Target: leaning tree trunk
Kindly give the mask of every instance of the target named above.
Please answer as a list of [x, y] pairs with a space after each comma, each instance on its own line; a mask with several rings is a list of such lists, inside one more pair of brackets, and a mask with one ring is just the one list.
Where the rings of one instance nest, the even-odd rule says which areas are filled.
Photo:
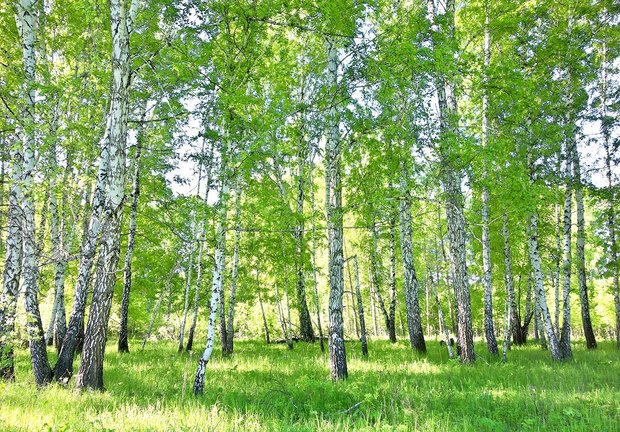
[[124, 0], [110, 0], [112, 43], [112, 92], [104, 145], [109, 148], [108, 154], [109, 162], [105, 184], [106, 188], [102, 234], [92, 301], [89, 313], [89, 318], [84, 335], [84, 346], [78, 374], [76, 378], [76, 387], [80, 389], [92, 389], [103, 390], [103, 367], [108, 323], [114, 289], [116, 269], [120, 250], [120, 236], [122, 208], [125, 197], [125, 174], [127, 127], [127, 103], [130, 80], [129, 59], [129, 39], [136, 13], [137, 2], [134, 0], [128, 11]]
[[534, 275], [534, 288], [536, 291], [536, 296], [542, 316], [544, 329], [546, 333], [549, 345], [550, 354], [554, 360], [561, 360], [564, 358], [562, 354], [559, 341], [554, 331], [551, 315], [547, 306], [546, 295], [543, 283], [543, 276], [540, 259], [538, 239], [538, 221], [536, 213], [532, 213], [530, 217], [528, 233], [528, 245], [530, 261]]
[[412, 233], [412, 225], [410, 203], [410, 192], [407, 179], [408, 175], [405, 164], [401, 162], [401, 169], [400, 190], [401, 194], [399, 208], [400, 232], [400, 240], [404, 277], [404, 285], [406, 308], [406, 313], [408, 330], [411, 347], [422, 353], [426, 352], [426, 348], [421, 319], [421, 313], [418, 295], [419, 290], [413, 256]]
[[143, 352], [147, 341], [150, 337], [159, 313], [164, 296], [171, 288], [172, 278], [177, 270], [179, 264], [176, 260], [162, 288], [158, 299], [154, 308], [148, 328], [143, 340], [141, 348]]
[[143, 130], [142, 124], [138, 133], [135, 158], [135, 162], [132, 191], [132, 199], [130, 211], [129, 230], [124, 264], [123, 279], [123, 288], [120, 313], [120, 317], [118, 347], [118, 351], [127, 353], [129, 352], [128, 337], [128, 323], [129, 303], [132, 279], [132, 258], [135, 245], [135, 239], [137, 227], [137, 219], [138, 201], [140, 193], [140, 174], [142, 150]]
[[[192, 212], [191, 231], [191, 236], [189, 250], [189, 255], [185, 280], [184, 301], [184, 307], [179, 330], [178, 341], [178, 353], [182, 352], [184, 348], [184, 343], [185, 329], [189, 307], [189, 299], [191, 284], [191, 278], [193, 270], [194, 242], [196, 237], [195, 211]], [[197, 237], [200, 238], [201, 234]]]
[[570, 304], [571, 274], [571, 231], [572, 225], [571, 221], [572, 213], [572, 187], [571, 156], [573, 147], [575, 144], [572, 137], [569, 137], [566, 146], [566, 153], [565, 162], [566, 166], [565, 177], [566, 184], [564, 206], [563, 229], [563, 320], [561, 329], [560, 344], [560, 348], [563, 358], [567, 358], [572, 356], [570, 338], [571, 334], [570, 315], [571, 315]]
[[[461, 175], [458, 167], [454, 167], [454, 158], [450, 142], [457, 139], [458, 130], [456, 117], [458, 112], [456, 98], [451, 77], [447, 77], [441, 72], [437, 72], [437, 90], [439, 113], [441, 149], [442, 157], [444, 162], [443, 185], [445, 193], [447, 222], [450, 251], [451, 279], [455, 294], [458, 343], [461, 349], [461, 362], [470, 363], [475, 360], [470, 295], [467, 272], [464, 203], [464, 199], [461, 187]], [[446, 0], [443, 15], [445, 26], [444, 31], [446, 39], [451, 40], [455, 39], [454, 31], [455, 5], [453, 0]], [[429, 0], [429, 11], [433, 24], [435, 21], [435, 5], [433, 0]]]
[[585, 219], [583, 197], [583, 186], [581, 180], [580, 163], [578, 150], [575, 144], [573, 151], [572, 157], [573, 161], [573, 171], [577, 216], [577, 237], [576, 241], [577, 263], [577, 269], [582, 320], [586, 342], [587, 349], [593, 349], [597, 347], [590, 314], [590, 306], [587, 287], [585, 253]]
[[[484, 310], [484, 328], [488, 351], [494, 355], [499, 354], [493, 321], [492, 283], [491, 254], [489, 208], [489, 191], [486, 183], [482, 189], [482, 247], [483, 269], [483, 286], [484, 292], [483, 296]], [[486, 88], [488, 84], [488, 70], [490, 61], [489, 7], [488, 2], [485, 5], [484, 46], [483, 52], [484, 60], [483, 89], [482, 104], [482, 146], [486, 148], [488, 140], [488, 97]], [[485, 168], [485, 177], [488, 182], [488, 172]]]
[[267, 321], [263, 303], [261, 294], [260, 279], [259, 271], [257, 266], [256, 271], [256, 276], [257, 288], [259, 304], [261, 312], [262, 319], [265, 335], [265, 340], [267, 344], [270, 344], [270, 338], [269, 329]]
[[88, 293], [91, 277], [91, 272], [95, 258], [102, 221], [102, 213], [105, 200], [104, 194], [106, 178], [109, 165], [109, 149], [104, 140], [99, 166], [95, 188], [93, 195], [89, 219], [87, 225], [85, 222], [85, 229], [80, 252], [80, 260], [76, 286], [74, 292], [72, 309], [69, 323], [54, 370], [54, 379], [62, 383], [67, 383], [73, 373], [73, 364], [74, 356], [80, 342], [84, 327], [84, 319]]
[[198, 362], [198, 366], [196, 371], [193, 389], [194, 395], [201, 395], [204, 391], [204, 379], [207, 365], [212, 354], [215, 342], [217, 313], [225, 275], [226, 267], [225, 263], [226, 245], [226, 230], [227, 208], [228, 191], [227, 182], [227, 169], [225, 161], [225, 148], [222, 152], [222, 159], [220, 169], [220, 178], [221, 184], [217, 208], [216, 246], [215, 249], [215, 265], [213, 269], [212, 285], [206, 346]]
[[204, 220], [201, 220], [197, 236], [199, 244], [198, 249], [198, 254], [196, 266], [196, 276], [195, 289], [193, 303], [193, 312], [192, 323], [188, 334], [188, 338], [185, 349], [188, 352], [192, 351], [198, 316], [198, 312], [200, 292], [202, 285], [202, 259], [205, 241], [204, 237], [205, 228], [205, 224]]
[[331, 376], [332, 380], [346, 379], [348, 375], [344, 340], [343, 315], [344, 276], [343, 271], [344, 262], [343, 249], [343, 218], [341, 172], [341, 161], [342, 145], [339, 128], [339, 120], [336, 108], [338, 77], [338, 57], [336, 43], [331, 37], [327, 39], [328, 52], [327, 76], [329, 89], [333, 92], [332, 96], [334, 100], [327, 112], [327, 140], [325, 148], [326, 215], [328, 239], [329, 298], [329, 338], [328, 343], [329, 351]]

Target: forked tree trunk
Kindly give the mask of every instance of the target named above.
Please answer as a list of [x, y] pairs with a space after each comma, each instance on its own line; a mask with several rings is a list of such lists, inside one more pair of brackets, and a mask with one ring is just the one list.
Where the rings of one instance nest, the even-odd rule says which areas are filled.
[[129, 85], [130, 66], [129, 39], [136, 14], [137, 0], [132, 1], [130, 8], [121, 0], [110, 0], [112, 43], [112, 92], [104, 145], [108, 148], [109, 163], [105, 181], [106, 189], [102, 234], [96, 276], [88, 322], [84, 335], [84, 348], [75, 387], [82, 389], [94, 389], [103, 390], [103, 367], [108, 323], [115, 281], [115, 275], [119, 256], [120, 242], [121, 216], [124, 197], [127, 127], [127, 105]]
[[540, 259], [538, 239], [538, 222], [536, 214], [531, 213], [528, 230], [528, 245], [530, 261], [534, 275], [534, 288], [536, 291], [536, 296], [542, 316], [544, 329], [548, 340], [550, 353], [554, 360], [562, 360], [563, 358], [560, 346], [559, 341], [554, 331], [551, 316], [547, 306], [546, 296], [543, 281], [543, 277]]

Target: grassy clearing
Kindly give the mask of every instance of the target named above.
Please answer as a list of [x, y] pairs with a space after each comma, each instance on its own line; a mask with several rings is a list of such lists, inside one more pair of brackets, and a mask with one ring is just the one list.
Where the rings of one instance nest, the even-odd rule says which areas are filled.
[[291, 353], [282, 345], [267, 346], [257, 341], [242, 341], [235, 344], [235, 356], [228, 360], [216, 355], [208, 367], [205, 396], [196, 399], [190, 394], [197, 355], [177, 355], [175, 343], [151, 344], [144, 353], [137, 351], [123, 355], [117, 354], [113, 343], [106, 357], [106, 393], [81, 393], [55, 385], [39, 391], [33, 385], [26, 351], [18, 353], [18, 383], [0, 385], [0, 431], [42, 430], [57, 431], [288, 431], [342, 430], [369, 431], [503, 431], [524, 430], [620, 431], [620, 353], [609, 343], [601, 343], [598, 351], [590, 352], [576, 346], [574, 361], [566, 364], [553, 364], [547, 353], [534, 346], [514, 349], [506, 365], [486, 354], [483, 345], [477, 345], [478, 361], [474, 366], [464, 366], [449, 360], [437, 342], [430, 342], [427, 356], [416, 355], [403, 342], [393, 345], [384, 341], [372, 341], [370, 359], [362, 359], [358, 343], [347, 343], [350, 377], [346, 382], [332, 384], [329, 380], [327, 356], [321, 353], [317, 344], [297, 344]]

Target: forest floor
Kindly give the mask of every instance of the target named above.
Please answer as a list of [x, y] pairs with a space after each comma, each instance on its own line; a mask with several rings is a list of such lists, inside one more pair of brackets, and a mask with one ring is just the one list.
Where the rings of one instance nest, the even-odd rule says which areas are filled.
[[328, 360], [316, 344], [297, 343], [291, 352], [282, 344], [268, 346], [259, 341], [240, 341], [235, 344], [235, 356], [226, 359], [216, 354], [208, 365], [204, 396], [197, 398], [191, 394], [197, 354], [177, 354], [175, 343], [153, 343], [142, 353], [136, 341], [130, 354], [118, 354], [113, 343], [108, 348], [105, 367], [106, 392], [80, 392], [54, 385], [42, 390], [35, 389], [26, 351], [19, 351], [17, 361], [18, 382], [0, 385], [0, 431], [297, 431], [337, 430], [364, 431], [460, 431], [620, 431], [620, 353], [608, 342], [601, 343], [597, 351], [587, 352], [578, 341], [574, 349], [574, 360], [565, 364], [552, 363], [547, 352], [534, 345], [512, 349], [506, 364], [488, 355], [483, 344], [477, 345], [478, 358], [475, 366], [464, 366], [448, 359], [444, 348], [434, 341], [428, 342], [429, 352], [424, 356], [416, 355], [402, 340], [393, 345], [385, 341], [371, 341], [369, 359], [362, 358], [359, 343], [347, 343], [350, 379], [334, 384], [329, 381]]

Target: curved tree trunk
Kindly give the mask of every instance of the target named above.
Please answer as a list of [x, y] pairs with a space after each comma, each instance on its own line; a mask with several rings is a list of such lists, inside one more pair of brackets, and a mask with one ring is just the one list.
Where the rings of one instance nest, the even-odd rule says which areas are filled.
[[223, 286], [226, 267], [225, 263], [226, 245], [226, 230], [227, 208], [228, 191], [226, 175], [227, 175], [227, 168], [225, 162], [225, 148], [222, 151], [222, 160], [220, 168], [220, 176], [221, 186], [217, 209], [216, 245], [215, 252], [215, 265], [213, 269], [212, 285], [206, 346], [199, 360], [193, 387], [193, 391], [195, 395], [201, 395], [204, 391], [204, 379], [207, 365], [212, 354], [215, 342], [216, 326], [218, 307]]
[[193, 345], [198, 316], [199, 301], [201, 286], [202, 288], [202, 259], [205, 239], [203, 238], [205, 229], [204, 225], [205, 225], [204, 221], [201, 221], [198, 231], [198, 235], [197, 236], [199, 244], [197, 261], [196, 266], [196, 276], [195, 289], [193, 303], [193, 313], [192, 322], [189, 330], [187, 344], [186, 342], [185, 350], [189, 352], [193, 350]]
[[532, 266], [534, 288], [536, 291], [536, 298], [542, 315], [543, 325], [548, 340], [550, 353], [554, 360], [561, 360], [564, 358], [561, 350], [559, 341], [554, 331], [551, 316], [548, 309], [547, 304], [540, 259], [538, 239], [538, 220], [536, 214], [532, 213], [530, 217], [528, 232], [528, 245], [530, 261]]
[[367, 336], [366, 332], [366, 328], [362, 298], [360, 286], [359, 269], [358, 261], [357, 256], [352, 257], [354, 261], [355, 283], [355, 290], [357, 302], [357, 310], [359, 319], [361, 336], [362, 352], [362, 356], [368, 356]]

